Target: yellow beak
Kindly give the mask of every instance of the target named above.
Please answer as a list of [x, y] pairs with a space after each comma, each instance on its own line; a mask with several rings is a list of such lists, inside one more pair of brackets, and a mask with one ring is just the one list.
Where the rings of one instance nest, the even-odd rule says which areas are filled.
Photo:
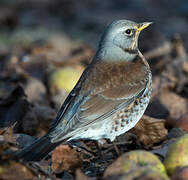
[[152, 24], [154, 23], [152, 22], [142, 22], [144, 23], [140, 23], [138, 28], [137, 29], [138, 33], [139, 32], [146, 28]]

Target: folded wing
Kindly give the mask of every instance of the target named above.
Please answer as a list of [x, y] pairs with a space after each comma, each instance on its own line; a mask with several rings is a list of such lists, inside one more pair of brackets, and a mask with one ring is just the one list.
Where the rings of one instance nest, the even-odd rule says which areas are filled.
[[142, 94], [145, 89], [148, 82], [148, 77], [150, 72], [141, 60], [138, 59], [136, 62], [107, 63], [97, 63], [87, 69], [83, 74], [78, 83], [63, 105], [58, 116], [57, 117], [55, 122], [51, 129], [50, 135], [52, 139], [52, 142], [57, 142], [65, 138], [68, 138], [81, 131], [88, 126], [92, 126], [92, 124], [102, 121], [110, 116], [115, 112], [122, 107], [128, 107], [136, 98]]

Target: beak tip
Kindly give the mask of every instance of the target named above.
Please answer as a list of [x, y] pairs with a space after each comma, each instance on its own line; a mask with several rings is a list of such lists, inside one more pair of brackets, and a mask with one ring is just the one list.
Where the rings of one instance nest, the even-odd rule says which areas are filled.
[[144, 23], [140, 23], [140, 28], [139, 26], [138, 31], [141, 31], [146, 28], [152, 24], [154, 23], [152, 22], [142, 22]]
[[152, 22], [145, 22], [141, 23], [141, 26], [147, 27], [151, 25], [152, 24], [154, 23]]

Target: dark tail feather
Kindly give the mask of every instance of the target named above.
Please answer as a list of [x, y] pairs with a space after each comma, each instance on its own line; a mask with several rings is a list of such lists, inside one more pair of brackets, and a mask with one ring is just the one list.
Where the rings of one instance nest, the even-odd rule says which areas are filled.
[[50, 138], [49, 139], [48, 135], [46, 135], [37, 140], [32, 144], [25, 148], [20, 150], [21, 151], [16, 152], [16, 157], [20, 159], [22, 159], [26, 162], [31, 161], [38, 161], [46, 157], [54, 148], [60, 144], [61, 144], [61, 142], [55, 143], [51, 143]]

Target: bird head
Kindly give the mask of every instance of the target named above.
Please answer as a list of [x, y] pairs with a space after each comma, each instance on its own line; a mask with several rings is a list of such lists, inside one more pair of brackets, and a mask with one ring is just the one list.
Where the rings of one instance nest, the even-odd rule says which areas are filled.
[[[137, 51], [138, 47], [138, 38], [141, 31], [149, 26], [153, 22], [149, 22], [137, 23], [132, 21], [124, 20], [117, 20], [108, 25], [103, 34], [99, 45], [99, 49], [105, 50], [105, 54], [108, 54], [110, 57], [110, 54], [116, 54], [116, 58], [117, 56], [117, 54], [123, 50], [125, 52], [132, 52]], [[119, 48], [121, 51], [118, 51]]]

